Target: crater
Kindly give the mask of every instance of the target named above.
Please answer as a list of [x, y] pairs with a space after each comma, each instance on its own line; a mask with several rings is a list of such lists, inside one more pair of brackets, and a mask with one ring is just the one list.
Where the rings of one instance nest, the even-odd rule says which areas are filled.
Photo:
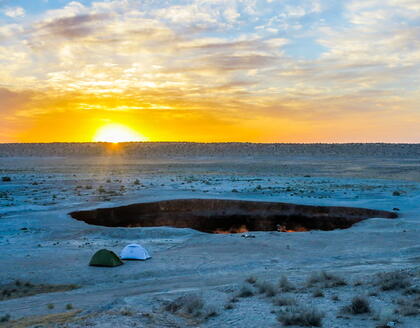
[[179, 228], [189, 228], [208, 233], [237, 233], [249, 231], [285, 231], [289, 232], [296, 231], [345, 229], [360, 221], [371, 218], [386, 218], [390, 219], [397, 218], [397, 214], [393, 212], [372, 209], [348, 207], [300, 205], [288, 203], [253, 201], [217, 199], [178, 199], [153, 202], [140, 203], [124, 206], [72, 212], [70, 216], [75, 219], [83, 221], [89, 224], [112, 227], [148, 227], [167, 226]]

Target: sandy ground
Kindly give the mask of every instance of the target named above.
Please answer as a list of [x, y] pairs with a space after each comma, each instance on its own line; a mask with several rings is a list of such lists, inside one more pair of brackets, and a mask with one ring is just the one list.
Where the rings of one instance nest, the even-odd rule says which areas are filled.
[[[324, 162], [322, 158], [289, 160], [263, 163], [259, 161], [235, 162], [209, 161], [152, 163], [118, 158], [85, 159], [67, 158], [2, 158], [0, 162], [0, 176], [11, 176], [12, 182], [0, 182], [0, 281], [2, 285], [11, 284], [16, 280], [38, 284], [74, 284], [81, 287], [69, 291], [40, 294], [0, 301], [0, 317], [10, 314], [10, 319], [0, 324], [5, 326], [84, 327], [279, 327], [283, 325], [277, 319], [278, 312], [287, 308], [273, 304], [273, 300], [283, 297], [294, 298], [298, 304], [315, 307], [324, 314], [323, 327], [376, 327], [383, 321], [395, 323], [395, 327], [420, 328], [420, 315], [404, 315], [400, 309], [405, 299], [412, 303], [418, 293], [420, 274], [420, 185], [419, 181], [420, 161], [379, 160], [373, 164], [361, 159]], [[268, 232], [252, 232], [255, 238], [244, 238], [239, 234], [205, 234], [193, 230], [166, 227], [148, 228], [111, 228], [89, 225], [72, 219], [66, 214], [74, 210], [166, 199], [202, 197], [278, 201], [317, 205], [338, 205], [364, 207], [388, 210], [398, 209], [400, 218], [394, 220], [370, 219], [345, 230], [290, 233]], [[119, 253], [125, 245], [132, 242], [140, 243], [150, 251], [152, 259], [145, 262], [128, 262], [117, 268], [88, 267], [90, 256], [99, 248], [107, 248]], [[414, 292], [408, 294], [406, 288], [383, 291], [377, 283], [377, 273], [401, 271], [406, 274]], [[182, 295], [196, 295], [205, 302], [201, 313], [170, 312], [164, 306]], [[323, 270], [343, 277], [347, 284], [339, 287], [307, 286], [308, 275]], [[342, 313], [341, 309], [356, 295], [364, 295], [372, 307], [371, 313], [357, 315]], [[276, 286], [283, 275], [297, 288], [290, 292], [276, 287], [274, 297], [258, 292], [258, 285], [265, 281]], [[238, 298], [238, 302], [229, 301], [247, 285], [256, 295]], [[255, 285], [244, 282], [251, 275], [259, 279]], [[313, 297], [319, 287], [322, 291], [323, 297]]]

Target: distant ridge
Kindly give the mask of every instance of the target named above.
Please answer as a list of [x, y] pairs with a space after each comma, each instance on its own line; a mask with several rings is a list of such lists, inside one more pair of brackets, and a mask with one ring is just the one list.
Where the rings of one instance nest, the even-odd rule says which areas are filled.
[[304, 156], [341, 157], [346, 158], [354, 156], [370, 158], [374, 157], [389, 158], [420, 159], [420, 144], [412, 144], [404, 143], [400, 144], [380, 143], [351, 143], [335, 144], [317, 143], [313, 144], [281, 143], [241, 143], [237, 142], [217, 143], [173, 142], [140, 142], [136, 143], [122, 143], [118, 144], [100, 143], [14, 143], [0, 144], [0, 157], [15, 157], [19, 156], [42, 157], [56, 156], [60, 157], [71, 156], [94, 156], [115, 155], [147, 159], [182, 158], [186, 159], [205, 158], [265, 158], [278, 159], [290, 156]]

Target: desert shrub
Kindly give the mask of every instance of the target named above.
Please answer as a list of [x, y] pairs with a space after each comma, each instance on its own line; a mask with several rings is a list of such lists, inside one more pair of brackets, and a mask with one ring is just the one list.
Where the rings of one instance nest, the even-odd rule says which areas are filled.
[[386, 291], [392, 290], [403, 289], [408, 287], [412, 285], [409, 279], [408, 275], [402, 272], [387, 272], [385, 273], [381, 273], [377, 274], [375, 283], [381, 290]]
[[407, 288], [403, 291], [403, 294], [406, 295], [420, 294], [420, 288], [417, 286], [411, 286]]
[[357, 315], [358, 314], [370, 313], [372, 311], [371, 310], [368, 299], [362, 296], [355, 296], [352, 300], [350, 304], [342, 308], [342, 312], [345, 313]]
[[418, 296], [414, 298], [400, 299], [396, 302], [400, 305], [396, 311], [397, 313], [402, 315], [405, 316], [411, 316], [420, 315], [420, 296]]
[[134, 312], [128, 307], [124, 307], [120, 310], [120, 314], [128, 317], [132, 317], [134, 314]]
[[239, 297], [249, 297], [254, 296], [254, 291], [250, 286], [244, 285], [243, 285], [237, 295]]
[[331, 300], [335, 301], [339, 301], [340, 299], [338, 295], [335, 294], [331, 296]]
[[1, 291], [2, 299], [5, 299], [11, 295], [11, 293], [8, 289], [4, 289]]
[[198, 295], [194, 294], [190, 294], [179, 297], [172, 301], [166, 304], [165, 310], [175, 314], [180, 315], [186, 317], [194, 318], [198, 318], [201, 320], [206, 320], [219, 314], [216, 309], [212, 306], [206, 306], [204, 301], [202, 297]]
[[258, 283], [256, 286], [258, 290], [259, 293], [264, 294], [269, 297], [272, 297], [276, 295], [278, 291], [277, 290], [274, 285], [268, 282], [261, 282], [263, 283]]
[[232, 303], [227, 303], [226, 305], [225, 303], [224, 309], [229, 310], [233, 309], [234, 308], [234, 304]]
[[309, 287], [318, 286], [316, 287], [331, 288], [336, 287], [343, 286], [347, 285], [346, 281], [341, 277], [340, 276], [325, 272], [326, 271], [322, 271], [317, 273], [312, 273], [308, 279], [307, 280], [307, 286]]
[[282, 297], [275, 298], [273, 302], [274, 305], [281, 306], [290, 306], [298, 304], [295, 298], [280, 296]]
[[124, 316], [133, 316], [134, 314], [134, 313], [130, 308], [126, 307], [125, 307], [120, 310], [120, 314]]
[[167, 311], [173, 313], [175, 313], [182, 308], [183, 303], [181, 302], [183, 301], [178, 298], [166, 304], [164, 308]]
[[356, 287], [359, 286], [361, 286], [365, 283], [363, 281], [359, 280], [356, 281], [352, 284]]
[[235, 303], [239, 301], [239, 300], [236, 296], [232, 296], [229, 300], [230, 303]]
[[324, 297], [324, 293], [323, 292], [320, 288], [316, 288], [312, 293], [312, 296], [315, 297]]
[[218, 315], [218, 313], [215, 307], [213, 306], [209, 306], [205, 309], [204, 313], [204, 317], [206, 320], [212, 317], [214, 317]]
[[322, 327], [322, 319], [324, 315], [320, 312], [314, 308], [299, 306], [291, 306], [286, 308], [279, 311], [277, 317], [278, 321], [280, 321], [283, 325], [288, 326], [297, 325], [295, 326], [314, 327]]
[[11, 316], [9, 315], [11, 314], [7, 314], [0, 316], [0, 323], [8, 322], [9, 321]]
[[184, 313], [184, 314], [188, 314], [193, 316], [197, 316], [201, 314], [201, 310], [204, 308], [204, 303], [203, 299], [199, 296], [194, 294], [186, 295], [177, 298], [166, 305], [165, 309], [170, 312], [175, 313], [180, 311]]
[[257, 280], [258, 279], [254, 276], [249, 276], [251, 277], [248, 277], [245, 281], [251, 284], [255, 284]]
[[204, 305], [204, 302], [202, 298], [195, 295], [186, 299], [184, 304], [183, 307], [185, 309], [186, 313], [192, 314], [202, 309]]
[[17, 298], [21, 297], [30, 296], [42, 293], [46, 293], [58, 291], [64, 291], [74, 289], [73, 286], [75, 285], [53, 285], [43, 284], [35, 285], [29, 282], [25, 282], [20, 280], [16, 280], [16, 281], [0, 286], [0, 301], [12, 298]]
[[373, 317], [374, 320], [379, 321], [379, 325], [375, 327], [380, 328], [389, 328], [389, 327], [388, 323], [392, 322], [396, 323], [395, 322], [399, 321], [393, 309], [389, 307], [385, 307], [376, 312]]
[[239, 300], [236, 296], [232, 296], [225, 305], [225, 309], [227, 310], [231, 310], [235, 307], [234, 303], [239, 302]]
[[292, 291], [296, 289], [293, 284], [289, 281], [287, 277], [283, 275], [280, 279], [278, 286], [282, 292], [288, 292]]

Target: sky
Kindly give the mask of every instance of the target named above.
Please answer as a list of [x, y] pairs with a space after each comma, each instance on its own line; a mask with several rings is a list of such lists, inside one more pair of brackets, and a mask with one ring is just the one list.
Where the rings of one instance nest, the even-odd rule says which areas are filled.
[[0, 142], [79, 142], [99, 140], [98, 134], [111, 130], [120, 136], [135, 135], [141, 140], [164, 141], [228, 142], [420, 142], [420, 0], [353, 0], [344, 1], [322, 0], [199, 0], [193, 1], [117, 0], [76, 1], [56, 0], [0, 0]]

